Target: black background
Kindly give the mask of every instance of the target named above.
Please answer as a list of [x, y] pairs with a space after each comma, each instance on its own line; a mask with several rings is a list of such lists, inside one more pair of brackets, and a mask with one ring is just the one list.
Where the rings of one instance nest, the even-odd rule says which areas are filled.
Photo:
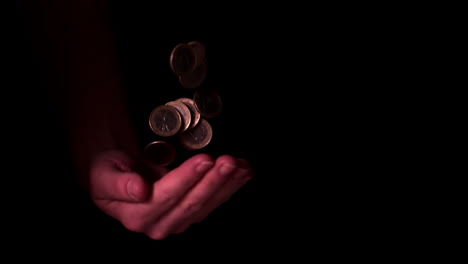
[[[184, 234], [171, 236], [166, 240], [211, 241], [223, 243], [227, 241], [290, 243], [302, 239], [330, 250], [340, 245], [351, 246], [359, 241], [368, 245], [385, 235], [389, 227], [382, 225], [381, 201], [375, 200], [383, 186], [373, 178], [377, 172], [376, 167], [382, 162], [380, 152], [383, 144], [379, 135], [383, 127], [375, 121], [384, 116], [375, 111], [384, 99], [374, 88], [376, 84], [384, 88], [390, 81], [384, 78], [377, 81], [384, 71], [377, 62], [386, 56], [380, 45], [385, 40], [373, 34], [378, 28], [364, 28], [351, 16], [342, 17], [332, 12], [318, 16], [300, 8], [279, 13], [256, 10], [229, 13], [226, 9], [212, 9], [208, 15], [166, 8], [153, 4], [136, 4], [125, 1], [111, 1], [110, 15], [121, 61], [124, 85], [129, 89], [132, 114], [143, 145], [157, 138], [150, 130], [147, 122], [150, 111], [158, 105], [183, 96], [191, 96], [194, 92], [181, 87], [169, 66], [169, 53], [176, 44], [196, 40], [206, 44], [208, 74], [203, 86], [218, 90], [224, 102], [223, 115], [211, 120], [214, 131], [214, 141], [204, 150], [212, 155], [231, 154], [249, 159], [257, 176], [205, 221], [192, 227]], [[36, 35], [24, 26], [24, 18], [19, 7], [14, 40], [14, 87], [5, 99], [15, 105], [9, 111], [12, 148], [8, 148], [15, 177], [20, 179], [12, 211], [18, 237], [25, 237], [25, 246], [47, 236], [59, 243], [84, 239], [88, 245], [114, 245], [139, 248], [160, 246], [165, 242], [151, 240], [143, 235], [129, 232], [118, 223], [95, 208], [86, 193], [82, 192], [72, 177], [68, 152], [63, 144], [60, 126], [55, 119], [57, 109], [48, 93], [50, 80], [44, 79]], [[386, 175], [387, 167], [380, 167], [377, 174]]]

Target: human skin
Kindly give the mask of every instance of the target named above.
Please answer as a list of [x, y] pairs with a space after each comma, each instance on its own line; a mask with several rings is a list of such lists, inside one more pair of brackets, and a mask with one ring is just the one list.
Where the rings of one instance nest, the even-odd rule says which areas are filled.
[[[237, 159], [229, 155], [223, 155], [215, 159], [206, 154], [199, 154], [190, 158], [176, 168], [163, 173], [162, 177], [153, 183], [149, 183], [138, 173], [132, 169], [134, 163], [130, 157], [123, 152], [112, 151], [104, 153], [96, 158], [91, 169], [90, 193], [97, 206], [106, 213], [121, 221], [124, 226], [131, 231], [144, 233], [154, 239], [163, 239], [172, 233], [181, 233], [193, 224], [201, 221], [220, 205], [227, 200], [252, 177], [251, 169], [245, 160]], [[162, 172], [159, 167], [155, 171]]]
[[198, 154], [188, 159], [172, 170], [146, 162], [138, 146], [132, 122], [129, 115], [125, 89], [121, 80], [122, 75], [104, 1], [84, 0], [63, 1], [55, 0], [29, 1], [24, 0], [25, 13], [31, 30], [37, 32], [45, 76], [51, 86], [54, 98], [59, 110], [58, 119], [62, 124], [75, 171], [84, 189], [88, 191], [97, 207], [120, 222], [128, 230], [145, 234], [152, 239], [164, 239], [170, 234], [183, 232], [193, 224], [203, 220], [220, 205], [225, 202], [254, 175], [247, 161], [228, 155], [214, 157], [207, 154]]

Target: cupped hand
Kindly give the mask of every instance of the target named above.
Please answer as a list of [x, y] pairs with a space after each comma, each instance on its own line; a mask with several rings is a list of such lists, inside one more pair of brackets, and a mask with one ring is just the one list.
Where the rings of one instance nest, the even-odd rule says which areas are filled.
[[247, 161], [228, 155], [223, 155], [215, 159], [206, 154], [198, 154], [188, 159], [175, 169], [169, 170], [160, 166], [151, 166], [152, 178], [158, 178], [156, 182], [151, 182], [139, 172], [137, 162], [121, 151], [108, 151], [95, 158], [92, 164], [90, 175], [90, 194], [96, 205], [107, 214], [117, 219], [129, 230], [146, 234], [150, 238], [160, 240], [173, 233], [181, 233], [193, 224], [201, 221], [220, 205], [225, 202], [253, 176], [253, 172]]

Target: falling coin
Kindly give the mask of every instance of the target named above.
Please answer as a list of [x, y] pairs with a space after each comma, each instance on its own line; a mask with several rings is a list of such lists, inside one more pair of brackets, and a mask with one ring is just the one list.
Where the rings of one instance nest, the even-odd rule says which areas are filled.
[[168, 165], [173, 162], [176, 158], [176, 151], [175, 147], [171, 144], [167, 142], [163, 141], [154, 141], [149, 144], [145, 147], [144, 152], [145, 159], [146, 159], [158, 165], [164, 166]]
[[173, 72], [178, 75], [189, 73], [194, 71], [197, 65], [195, 64], [196, 62], [195, 53], [194, 49], [190, 46], [186, 44], [178, 44], [172, 51], [170, 57], [170, 65]]
[[206, 119], [201, 119], [199, 123], [196, 127], [190, 129], [180, 135], [179, 140], [182, 146], [189, 150], [198, 150], [204, 147], [209, 144], [212, 138], [212, 128]]
[[192, 128], [196, 126], [198, 124], [201, 117], [200, 113], [197, 109], [193, 100], [194, 99], [186, 98], [180, 98], [175, 101], [179, 101], [183, 103], [189, 108], [191, 115], [191, 123], [190, 128]]
[[167, 105], [160, 105], [153, 110], [150, 115], [149, 122], [151, 128], [153, 132], [161, 136], [166, 137], [174, 135], [180, 130], [182, 123], [182, 118], [178, 111], [174, 107]]
[[194, 97], [194, 102], [197, 109], [203, 117], [207, 118], [211, 118], [219, 116], [222, 110], [222, 102], [220, 97], [214, 90], [210, 89], [200, 89], [195, 92]]
[[197, 66], [204, 62], [206, 53], [205, 47], [201, 42], [197, 41], [192, 41], [187, 44], [193, 49], [195, 56], [195, 65]]
[[180, 129], [179, 133], [184, 131], [188, 129], [190, 127], [191, 121], [191, 110], [188, 108], [189, 107], [182, 102], [178, 101], [172, 101], [165, 104], [174, 107], [179, 113], [181, 115], [182, 121], [181, 129]]
[[206, 62], [203, 62], [197, 66], [192, 72], [187, 72], [183, 74], [179, 75], [179, 81], [184, 88], [191, 89], [195, 88], [201, 85], [204, 80], [206, 76], [207, 70]]

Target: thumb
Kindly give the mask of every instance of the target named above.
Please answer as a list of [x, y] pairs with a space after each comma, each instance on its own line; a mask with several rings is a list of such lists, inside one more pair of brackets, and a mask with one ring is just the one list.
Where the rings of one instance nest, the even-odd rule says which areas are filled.
[[103, 157], [96, 159], [91, 170], [90, 181], [90, 192], [93, 199], [106, 200], [116, 200], [130, 202], [141, 202], [146, 200], [149, 195], [149, 186], [139, 174], [130, 170], [130, 161], [128, 158], [121, 156], [117, 158], [115, 157]]

